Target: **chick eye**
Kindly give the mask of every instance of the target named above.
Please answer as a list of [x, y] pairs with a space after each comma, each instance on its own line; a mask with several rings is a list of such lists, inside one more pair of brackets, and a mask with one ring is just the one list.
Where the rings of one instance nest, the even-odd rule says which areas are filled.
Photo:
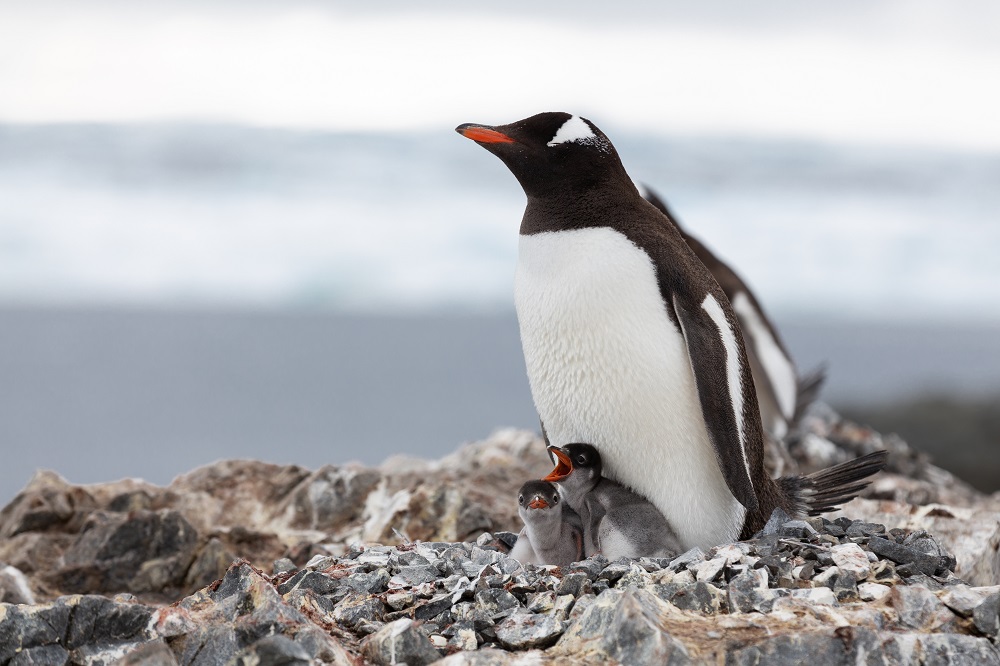
[[518, 499], [518, 503], [523, 505], [524, 499], [523, 495], [519, 495]]
[[554, 495], [552, 500], [552, 504], [558, 504], [559, 500], [559, 496], [558, 495]]
[[579, 455], [577, 458], [577, 463], [581, 465], [585, 465], [587, 462], [587, 457], [584, 455]]

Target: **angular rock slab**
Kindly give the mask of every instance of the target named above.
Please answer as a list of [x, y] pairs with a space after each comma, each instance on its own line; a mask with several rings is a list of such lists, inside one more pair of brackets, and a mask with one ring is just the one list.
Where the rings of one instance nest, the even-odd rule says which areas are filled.
[[35, 606], [19, 606], [0, 603], [0, 664], [16, 658], [24, 663], [62, 663], [56, 657], [65, 653], [67, 660], [71, 651], [88, 650], [92, 652], [113, 651], [153, 638], [147, 628], [153, 610], [140, 604], [120, 603], [100, 596], [68, 596], [51, 603]]
[[612, 589], [602, 593], [567, 630], [552, 652], [554, 656], [562, 655], [579, 659], [608, 660], [627, 666], [649, 664], [686, 664], [692, 662], [684, 645], [668, 633], [662, 618], [671, 608], [649, 591], [630, 589], [624, 592]]

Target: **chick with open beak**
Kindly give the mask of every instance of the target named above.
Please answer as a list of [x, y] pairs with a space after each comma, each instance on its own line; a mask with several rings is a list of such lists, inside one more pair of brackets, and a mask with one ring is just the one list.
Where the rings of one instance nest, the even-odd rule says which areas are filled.
[[675, 532], [665, 518], [650, 501], [602, 475], [602, 463], [600, 453], [591, 444], [573, 443], [563, 447], [549, 446], [548, 450], [555, 460], [555, 469], [541, 481], [555, 483], [567, 505], [579, 514], [583, 525], [585, 556], [601, 553], [611, 560], [621, 557], [665, 557], [679, 554], [683, 550]]

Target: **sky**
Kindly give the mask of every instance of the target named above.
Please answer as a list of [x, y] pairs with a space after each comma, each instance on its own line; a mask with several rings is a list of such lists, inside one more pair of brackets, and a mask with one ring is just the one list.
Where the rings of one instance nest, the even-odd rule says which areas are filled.
[[456, 2], [403, 3], [285, 2], [69, 2], [1, 0], [0, 9], [0, 122], [207, 120], [279, 127], [381, 130], [435, 127], [473, 118], [496, 124], [543, 110], [568, 109], [626, 128], [660, 134], [710, 133], [936, 146], [977, 151], [1000, 150], [1000, 4], [986, 0], [943, 3], [925, 0], [822, 3], [658, 2], [600, 2], [506, 3], [484, 7]]

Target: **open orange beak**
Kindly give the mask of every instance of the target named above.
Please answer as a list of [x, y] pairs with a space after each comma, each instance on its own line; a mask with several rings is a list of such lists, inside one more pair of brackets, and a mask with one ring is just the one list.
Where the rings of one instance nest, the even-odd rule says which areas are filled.
[[513, 143], [515, 140], [504, 134], [489, 127], [470, 123], [465, 123], [456, 128], [456, 131], [465, 137], [481, 143]]
[[528, 505], [529, 508], [538, 509], [544, 509], [549, 507], [548, 503], [544, 499], [540, 497], [534, 497]]
[[552, 472], [540, 480], [552, 482], [557, 482], [562, 480], [569, 476], [573, 471], [572, 461], [569, 456], [558, 447], [554, 446], [550, 446], [546, 449], [557, 458], [556, 466]]

